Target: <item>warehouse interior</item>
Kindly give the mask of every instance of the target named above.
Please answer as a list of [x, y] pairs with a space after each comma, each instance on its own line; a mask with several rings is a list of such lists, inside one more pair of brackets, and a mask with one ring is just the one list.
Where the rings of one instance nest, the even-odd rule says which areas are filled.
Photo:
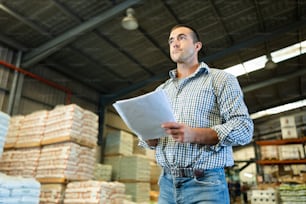
[[[132, 203], [155, 202], [158, 195], [157, 179], [160, 169], [154, 165], [154, 153], [147, 152], [134, 145], [136, 137], [129, 129], [112, 106], [115, 101], [134, 97], [149, 93], [169, 77], [169, 70], [176, 68], [169, 56], [168, 38], [171, 27], [177, 24], [188, 24], [198, 29], [203, 46], [199, 58], [211, 67], [225, 70], [236, 75], [244, 94], [244, 99], [254, 122], [254, 134], [252, 143], [242, 147], [234, 147], [235, 167], [227, 169], [229, 182], [248, 185], [248, 203], [284, 203], [302, 202], [306, 200], [306, 138], [306, 96], [306, 2], [301, 0], [262, 0], [214, 0], [87, 0], [0, 0], [0, 111], [11, 119], [21, 116], [31, 116], [38, 112], [46, 115], [53, 110], [57, 115], [65, 105], [72, 112], [84, 113], [92, 125], [84, 129], [94, 128], [89, 132], [97, 137], [86, 140], [74, 140], [69, 148], [77, 148], [75, 144], [87, 147], [95, 158], [92, 162], [100, 163], [112, 173], [112, 178], [104, 180], [120, 182], [111, 184], [117, 187], [122, 194], [130, 192], [128, 199]], [[5, 146], [5, 134], [1, 132], [0, 144], [0, 172], [7, 176], [25, 176], [16, 171], [9, 172], [8, 161], [3, 160], [14, 152], [22, 151], [26, 148], [42, 148], [58, 141], [62, 144], [62, 140], [51, 140], [32, 143], [24, 139]], [[47, 184], [58, 184], [57, 188], [61, 197], [57, 199], [59, 204], [64, 198], [63, 193], [69, 184], [72, 189], [83, 184], [70, 182], [78, 179], [67, 179], [65, 175], [57, 179], [40, 177], [41, 193], [43, 184], [45, 195], [51, 190]], [[123, 166], [135, 162], [133, 171], [141, 171], [148, 174], [144, 182], [139, 174], [133, 179], [121, 175], [120, 170], [113, 172], [121, 158]], [[136, 29], [128, 30], [122, 26], [122, 20], [128, 15], [133, 15], [137, 23]], [[142, 169], [144, 157], [132, 157], [139, 154], [146, 155], [149, 159], [152, 169]], [[273, 108], [291, 103], [291, 109], [277, 113]], [[302, 196], [293, 195], [282, 197], [283, 188], [288, 193], [301, 189]], [[232, 203], [244, 203], [241, 191], [239, 195]], [[292, 146], [291, 151], [288, 147], [283, 156], [280, 146]], [[8, 124], [0, 120], [9, 131]], [[276, 162], [275, 158], [286, 162]], [[147, 178], [156, 173], [153, 179]], [[296, 201], [292, 198], [303, 199]]]

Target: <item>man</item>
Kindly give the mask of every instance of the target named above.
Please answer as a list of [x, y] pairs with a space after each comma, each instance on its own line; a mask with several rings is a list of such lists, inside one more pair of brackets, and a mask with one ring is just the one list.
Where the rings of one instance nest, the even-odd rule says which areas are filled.
[[171, 58], [177, 65], [176, 69], [170, 71], [170, 78], [156, 89], [163, 89], [168, 97], [174, 113], [175, 118], [177, 122], [168, 122], [161, 124], [168, 136], [157, 139], [139, 142], [143, 146], [156, 149], [156, 160], [163, 170], [159, 182], [160, 189], [159, 204], [185, 204], [194, 203], [217, 204], [225, 204], [229, 203], [229, 194], [225, 176], [224, 167], [233, 166], [232, 146], [248, 144], [251, 141], [253, 133], [253, 123], [249, 116], [247, 108], [243, 100], [243, 94], [236, 78], [232, 75], [220, 70], [210, 68], [204, 63], [198, 61], [198, 53], [202, 47], [198, 33], [192, 27], [185, 25], [177, 25], [171, 29], [169, 40], [170, 54]]

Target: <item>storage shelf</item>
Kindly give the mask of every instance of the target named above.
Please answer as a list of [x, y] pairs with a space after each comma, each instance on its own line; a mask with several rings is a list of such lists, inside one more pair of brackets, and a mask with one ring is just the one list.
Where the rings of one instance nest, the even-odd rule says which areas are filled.
[[303, 138], [294, 138], [286, 139], [272, 140], [268, 140], [256, 141], [256, 144], [259, 145], [263, 146], [264, 145], [276, 145], [293, 144], [299, 144], [306, 143], [306, 137], [301, 137]]
[[306, 159], [301, 159], [297, 160], [258, 160], [257, 163], [261, 165], [279, 165], [294, 164], [306, 164]]

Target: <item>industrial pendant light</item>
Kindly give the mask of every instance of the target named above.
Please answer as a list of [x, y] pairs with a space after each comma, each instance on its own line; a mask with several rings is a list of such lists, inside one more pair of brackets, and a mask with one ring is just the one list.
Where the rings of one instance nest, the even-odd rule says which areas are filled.
[[134, 16], [135, 12], [134, 9], [130, 8], [129, 7], [126, 11], [127, 16], [123, 18], [121, 23], [123, 27], [124, 28], [128, 30], [134, 30], [138, 28], [138, 24], [137, 20]]
[[277, 64], [273, 61], [271, 55], [269, 54], [271, 53], [267, 54], [267, 62], [265, 64], [265, 69], [273, 69], [277, 67]]

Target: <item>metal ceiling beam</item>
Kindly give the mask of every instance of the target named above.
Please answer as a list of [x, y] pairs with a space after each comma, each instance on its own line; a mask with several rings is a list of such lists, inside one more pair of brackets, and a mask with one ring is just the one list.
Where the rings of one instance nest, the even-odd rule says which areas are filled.
[[22, 22], [22, 23], [27, 25], [33, 29], [41, 33], [49, 36], [49, 34], [47, 33], [42, 29], [38, 26], [29, 20], [25, 18], [16, 12], [11, 10], [11, 9], [2, 4], [0, 4], [0, 9], [4, 11], [8, 14], [12, 16]]
[[12, 48], [23, 51], [23, 52], [27, 50], [27, 48], [18, 42], [0, 33], [0, 42], [2, 42], [6, 45]]
[[25, 68], [31, 66], [36, 63], [42, 60], [55, 52], [59, 49], [75, 40], [78, 36], [82, 34], [90, 31], [94, 29], [102, 23], [111, 18], [115, 15], [121, 12], [127, 8], [141, 1], [142, 0], [127, 0], [122, 3], [99, 15], [83, 23], [78, 26], [73, 28], [68, 31], [44, 44], [30, 52], [26, 54], [23, 59], [22, 66]]
[[211, 62], [220, 58], [226, 56], [235, 52], [241, 51], [243, 49], [251, 47], [257, 44], [262, 43], [273, 38], [281, 35], [287, 32], [299, 29], [300, 28], [306, 27], [306, 18], [302, 20], [298, 21], [289, 25], [284, 26], [270, 33], [265, 33], [258, 35], [252, 39], [241, 42], [224, 50], [211, 55], [203, 58], [202, 60], [206, 62]]
[[278, 83], [280, 83], [288, 80], [288, 79], [300, 76], [306, 74], [306, 70], [305, 68], [298, 71], [293, 73], [293, 74], [286, 75], [281, 77], [277, 77], [272, 79], [267, 80], [263, 82], [262, 82], [247, 86], [243, 88], [242, 89], [244, 93], [250, 92], [264, 87]]

